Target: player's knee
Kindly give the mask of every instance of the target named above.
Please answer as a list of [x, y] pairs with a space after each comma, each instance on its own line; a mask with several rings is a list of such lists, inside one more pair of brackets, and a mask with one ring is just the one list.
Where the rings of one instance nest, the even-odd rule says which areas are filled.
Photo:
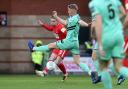
[[58, 47], [56, 47], [56, 43], [52, 43], [48, 44], [48, 46], [49, 49], [56, 48]]
[[121, 67], [120, 65], [116, 65], [115, 68], [116, 71], [119, 72]]
[[101, 71], [109, 69], [108, 68], [108, 63], [104, 62], [101, 62], [100, 60], [100, 69]]
[[122, 65], [121, 60], [117, 59], [116, 61], [115, 59], [115, 63], [114, 66], [116, 71], [119, 72], [121, 67], [122, 67]]
[[74, 63], [78, 65], [80, 64], [80, 62], [76, 60], [74, 60]]
[[55, 61], [55, 62], [57, 65], [61, 63], [62, 61], [62, 59], [59, 55], [56, 60]]

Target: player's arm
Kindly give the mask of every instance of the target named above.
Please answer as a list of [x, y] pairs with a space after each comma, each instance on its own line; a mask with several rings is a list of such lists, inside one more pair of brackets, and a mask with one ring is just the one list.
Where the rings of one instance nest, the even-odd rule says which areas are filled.
[[93, 0], [90, 4], [89, 2], [89, 7], [93, 18], [95, 18], [95, 27], [96, 37], [98, 44], [99, 48], [98, 48], [101, 55], [105, 55], [104, 54], [101, 38], [102, 34], [102, 17], [101, 17], [99, 9], [97, 4], [93, 3]]
[[96, 15], [95, 26], [96, 35], [97, 41], [99, 45], [99, 47], [102, 46], [101, 40], [102, 28], [102, 19], [100, 15]]
[[88, 27], [89, 25], [89, 24], [82, 20], [79, 20], [78, 22], [81, 26]]
[[64, 25], [67, 25], [67, 20], [65, 20], [61, 18], [58, 16], [56, 11], [53, 11], [53, 17], [58, 21]]
[[95, 29], [95, 21], [93, 21], [91, 25], [91, 38], [96, 40], [96, 36]]
[[53, 30], [52, 26], [51, 26], [47, 24], [46, 24], [40, 20], [38, 20], [39, 25], [40, 25], [44, 28], [49, 31], [52, 31]]
[[115, 2], [120, 12], [120, 18], [123, 19], [124, 18], [126, 14], [125, 15], [125, 10], [120, 0], [115, 0]]
[[99, 49], [98, 47], [100, 54], [101, 56], [102, 54], [102, 56], [106, 54], [104, 53], [101, 39], [102, 33], [102, 19], [101, 15], [97, 14], [99, 15], [96, 15], [95, 29], [96, 33], [96, 37], [98, 44]]
[[125, 17], [126, 15], [124, 7], [122, 5], [119, 7], [120, 13], [120, 17], [121, 19]]

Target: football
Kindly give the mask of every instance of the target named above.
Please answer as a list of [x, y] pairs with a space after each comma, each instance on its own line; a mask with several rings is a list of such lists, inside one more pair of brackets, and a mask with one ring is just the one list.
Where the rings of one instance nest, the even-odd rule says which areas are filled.
[[56, 66], [55, 62], [51, 61], [47, 62], [46, 66], [48, 69], [49, 70], [53, 70], [57, 67]]

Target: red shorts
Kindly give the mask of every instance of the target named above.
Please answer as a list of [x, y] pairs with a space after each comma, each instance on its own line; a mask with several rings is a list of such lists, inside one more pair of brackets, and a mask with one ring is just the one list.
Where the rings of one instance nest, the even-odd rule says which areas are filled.
[[56, 54], [56, 55], [61, 57], [63, 60], [64, 58], [68, 53], [70, 51], [66, 50], [55, 49], [51, 52], [55, 54]]

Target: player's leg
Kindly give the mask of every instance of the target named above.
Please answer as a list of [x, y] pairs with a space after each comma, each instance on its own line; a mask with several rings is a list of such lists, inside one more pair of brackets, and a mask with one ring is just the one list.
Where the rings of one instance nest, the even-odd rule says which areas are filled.
[[[55, 62], [59, 68], [62, 72], [63, 73], [63, 77], [62, 81], [66, 80], [68, 75], [67, 71], [66, 70], [64, 63], [61, 61], [63, 60], [59, 55], [56, 60], [55, 61]], [[60, 61], [57, 61], [58, 60]]]
[[60, 50], [58, 54], [58, 56], [55, 61], [55, 62], [59, 68], [63, 73], [64, 75], [62, 81], [66, 80], [68, 75], [68, 74], [64, 65], [62, 61], [64, 58], [68, 53], [68, 51], [66, 50]]
[[99, 60], [100, 67], [101, 71], [101, 79], [105, 89], [112, 89], [112, 84], [111, 77], [108, 71], [108, 67], [109, 61], [103, 60]]
[[98, 49], [94, 49], [92, 53], [92, 59], [94, 63], [95, 68], [98, 74], [98, 76], [94, 81], [93, 83], [96, 84], [100, 82], [101, 82], [101, 73], [99, 65], [99, 58], [98, 53]]
[[110, 46], [114, 44], [106, 44], [106, 40], [108, 40], [108, 37], [101, 40], [103, 40], [102, 44], [103, 46], [104, 55], [100, 55], [99, 51], [98, 50], [97, 55], [99, 55], [99, 62], [101, 73], [101, 80], [103, 84], [104, 88], [105, 89], [112, 89], [112, 82], [111, 77], [109, 73], [108, 68], [109, 62], [112, 56], [112, 50], [114, 49], [108, 48], [113, 46]]
[[[62, 58], [58, 55], [60, 51], [59, 49], [54, 49], [52, 52], [52, 53], [48, 61], [55, 61], [56, 63], [56, 60], [62, 60]], [[63, 72], [64, 76], [68, 76], [67, 75], [66, 69], [63, 63], [61, 62], [62, 63], [57, 63], [57, 65], [62, 72]], [[48, 72], [48, 68], [46, 66], [43, 71], [43, 75], [44, 73], [46, 75]], [[63, 78], [66, 79], [66, 78], [67, 77]], [[63, 56], [62, 55], [62, 57], [63, 57]]]
[[64, 40], [56, 42], [57, 47], [64, 50], [66, 49], [70, 49], [71, 53], [72, 52], [75, 63], [85, 72], [88, 72], [89, 76], [91, 74], [89, 68], [87, 64], [83, 63], [80, 62], [79, 48], [79, 44], [78, 41], [72, 41], [72, 42], [69, 40], [64, 39]]
[[73, 57], [74, 61], [83, 71], [88, 73], [89, 76], [91, 76], [92, 82], [93, 84], [95, 80], [98, 76], [96, 75], [98, 74], [93, 72], [89, 69], [88, 64], [80, 62], [80, 55], [76, 54], [74, 54]]
[[[91, 77], [93, 82], [91, 83], [95, 84], [96, 82], [97, 79], [98, 81], [98, 73], [93, 60], [92, 61], [92, 57], [91, 59], [85, 59], [87, 60], [86, 64], [87, 63], [90, 69], [91, 73]], [[97, 78], [96, 76], [97, 74]]]
[[34, 46], [33, 42], [31, 41], [33, 40], [29, 40], [28, 42], [28, 46], [30, 50], [30, 52], [33, 52], [33, 50], [32, 50]]
[[38, 47], [33, 47], [33, 49], [31, 50], [40, 51], [49, 51], [50, 49], [59, 48], [56, 46], [56, 42], [52, 43], [51, 43], [47, 45], [45, 45]]
[[[52, 54], [51, 55], [48, 60], [48, 63], [50, 61], [54, 61], [57, 57], [57, 52], [56, 54], [57, 50], [53, 50]], [[49, 70], [48, 69], [46, 66], [43, 70], [43, 74], [46, 75], [47, 75]]]
[[117, 77], [118, 78], [117, 81], [117, 85], [120, 85], [124, 82], [125, 78], [124, 76], [118, 73], [115, 69], [113, 62], [110, 62], [109, 65], [109, 67], [112, 71]]
[[128, 68], [122, 66], [122, 60], [124, 57], [123, 49], [123, 45], [124, 41], [123, 36], [121, 33], [118, 37], [118, 43], [113, 49], [112, 55], [114, 60], [114, 62], [113, 60], [116, 71], [125, 76], [126, 77], [128, 77]]
[[93, 50], [92, 53], [92, 55], [91, 60], [90, 58], [87, 62], [89, 63], [87, 63], [89, 66], [91, 71], [92, 71], [96, 72], [96, 68], [94, 64], [94, 59], [96, 59], [96, 54]]
[[90, 70], [87, 64], [80, 62], [80, 55], [78, 54], [74, 54], [73, 57], [75, 64], [77, 64], [83, 71], [88, 73], [90, 76]]
[[128, 78], [128, 68], [122, 66], [122, 60], [118, 58], [114, 58], [114, 63], [116, 71], [123, 75], [124, 76]]

